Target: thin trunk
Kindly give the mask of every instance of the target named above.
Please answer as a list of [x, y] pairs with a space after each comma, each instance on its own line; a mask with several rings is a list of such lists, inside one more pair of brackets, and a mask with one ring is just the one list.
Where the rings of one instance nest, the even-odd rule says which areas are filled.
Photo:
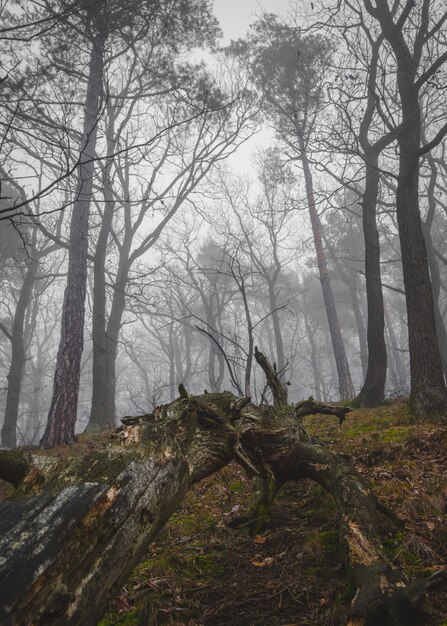
[[325, 254], [322, 240], [321, 225], [317, 210], [314, 196], [312, 175], [307, 157], [305, 144], [302, 135], [298, 133], [300, 148], [300, 156], [302, 161], [309, 212], [313, 235], [314, 244], [317, 258], [320, 279], [329, 327], [333, 351], [337, 369], [340, 396], [342, 400], [350, 399], [355, 395], [343, 340], [341, 333]]
[[397, 340], [391, 320], [387, 310], [385, 309], [385, 315], [386, 325], [390, 339], [395, 366], [396, 372], [399, 380], [400, 392], [403, 393], [407, 393], [408, 389], [406, 372], [404, 365], [400, 356], [398, 344]]
[[253, 361], [254, 340], [253, 333], [253, 328], [246, 290], [244, 279], [241, 277], [240, 289], [243, 301], [244, 308], [247, 325], [247, 333], [248, 341], [247, 358], [245, 370], [244, 385], [244, 392], [245, 396], [251, 396], [251, 377]]
[[[391, 383], [388, 378], [388, 387], [390, 387], [394, 394], [402, 395], [403, 392], [401, 382], [399, 379], [396, 366], [394, 355], [394, 351], [389, 351], [390, 357], [387, 363], [387, 376], [391, 379]], [[392, 344], [389, 331], [387, 326], [385, 326], [385, 338], [388, 342], [389, 347], [393, 345]]]
[[367, 332], [363, 318], [359, 297], [358, 284], [354, 277], [348, 277], [348, 286], [353, 312], [356, 323], [359, 345], [360, 360], [363, 377], [366, 376], [368, 361]]
[[24, 323], [26, 311], [31, 298], [34, 283], [38, 267], [38, 263], [35, 259], [30, 259], [17, 303], [15, 312], [11, 337], [11, 361], [9, 371], [7, 376], [8, 384], [6, 400], [5, 417], [2, 429], [2, 445], [11, 448], [15, 448], [17, 444], [17, 426], [19, 405], [25, 360], [24, 329]]
[[327, 238], [325, 238], [325, 242], [329, 250], [332, 259], [336, 267], [338, 273], [341, 279], [346, 285], [349, 291], [352, 307], [356, 323], [359, 342], [359, 348], [360, 358], [363, 376], [366, 376], [368, 358], [367, 337], [359, 300], [356, 277], [352, 272], [345, 270], [337, 257], [333, 248]]
[[271, 312], [273, 330], [275, 338], [276, 350], [276, 357], [277, 371], [283, 373], [286, 363], [285, 364], [284, 348], [278, 311], [277, 308], [277, 299], [275, 291], [275, 281], [273, 282], [269, 279], [268, 284], [269, 304]]
[[379, 186], [378, 156], [375, 152], [370, 150], [366, 155], [366, 173], [365, 188], [363, 196], [363, 229], [365, 245], [365, 274], [368, 318], [367, 329], [368, 361], [366, 376], [361, 390], [356, 399], [360, 406], [371, 407], [382, 404], [384, 399], [387, 364], [387, 354], [384, 333], [384, 306], [381, 279], [380, 256], [380, 243], [376, 220], [376, 210]]
[[444, 377], [447, 378], [447, 333], [440, 309], [440, 300], [441, 280], [439, 267], [436, 252], [431, 233], [434, 218], [436, 211], [436, 201], [435, 197], [437, 173], [437, 169], [433, 157], [429, 154], [428, 159], [431, 169], [430, 179], [427, 192], [429, 209], [426, 221], [422, 224], [426, 248], [432, 286], [433, 303], [434, 309], [436, 329], [440, 354], [444, 372]]
[[311, 350], [311, 361], [312, 369], [314, 380], [314, 384], [315, 396], [318, 402], [322, 399], [320, 374], [318, 365], [317, 350], [314, 338], [314, 333], [311, 328], [306, 318], [305, 319], [306, 333], [310, 344]]
[[116, 361], [119, 335], [126, 303], [126, 295], [125, 291], [130, 270], [129, 261], [132, 234], [128, 233], [125, 237], [120, 253], [120, 257], [116, 281], [114, 287], [111, 308], [106, 330], [106, 365], [105, 374], [107, 379], [106, 383], [107, 395], [106, 400], [108, 406], [104, 409], [107, 413], [109, 422], [115, 423], [116, 415]]
[[171, 402], [176, 397], [177, 389], [175, 374], [175, 363], [172, 345], [171, 332], [172, 334], [172, 327], [171, 325], [169, 335], [169, 348], [167, 352], [169, 363], [169, 375], [170, 397]]
[[52, 399], [47, 424], [42, 443], [46, 448], [63, 443], [73, 443], [75, 439], [75, 427], [77, 415], [81, 359], [83, 344], [87, 267], [89, 213], [93, 186], [94, 164], [97, 130], [102, 92], [105, 40], [103, 34], [97, 34], [94, 39], [91, 50], [84, 120], [79, 160], [77, 189], [73, 206], [70, 228], [69, 265], [63, 307], [61, 336], [57, 358]]
[[444, 377], [447, 378], [447, 333], [443, 318], [439, 307], [440, 285], [440, 275], [438, 263], [436, 256], [435, 250], [430, 232], [425, 231], [425, 238], [427, 250], [427, 254], [430, 271], [430, 275], [432, 284], [433, 301], [436, 329], [441, 360], [443, 365]]
[[[216, 380], [216, 391], [220, 392], [221, 390], [224, 379], [226, 366], [225, 368], [225, 360], [223, 354], [219, 351], [216, 356], [217, 356], [218, 368], [218, 374]], [[220, 331], [222, 331], [222, 328], [220, 328]]]
[[[87, 427], [88, 431], [102, 431], [115, 425], [113, 408], [109, 401], [109, 390], [108, 386], [109, 374], [108, 370], [109, 362], [107, 355], [106, 320], [106, 282], [105, 267], [107, 255], [107, 246], [112, 226], [115, 204], [112, 194], [112, 188], [111, 174], [112, 160], [109, 160], [106, 165], [103, 178], [104, 212], [96, 247], [93, 268], [94, 281], [93, 286], [92, 339], [93, 343], [92, 390], [92, 402], [89, 423]], [[107, 153], [112, 154], [114, 143], [114, 125], [113, 120], [108, 130]]]
[[42, 402], [42, 398], [41, 389], [44, 375], [43, 370], [43, 362], [42, 345], [39, 343], [36, 348], [36, 354], [34, 358], [33, 369], [31, 377], [31, 385], [32, 391], [29, 409], [29, 419], [27, 423], [26, 437], [28, 445], [38, 445], [38, 435], [41, 427], [40, 418]]

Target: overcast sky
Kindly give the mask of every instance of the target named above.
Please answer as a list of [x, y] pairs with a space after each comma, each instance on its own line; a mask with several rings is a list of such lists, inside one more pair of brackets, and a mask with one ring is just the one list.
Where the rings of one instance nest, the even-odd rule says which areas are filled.
[[[213, 0], [214, 12], [220, 23], [223, 33], [223, 38], [219, 45], [227, 45], [233, 39], [244, 37], [250, 24], [254, 22], [258, 16], [265, 12], [286, 14], [289, 8], [296, 3], [292, 0]], [[245, 144], [229, 159], [228, 163], [232, 168], [240, 173], [254, 175], [252, 157], [254, 152], [262, 146], [269, 145], [271, 133], [265, 130]]]
[[223, 44], [228, 43], [230, 39], [236, 39], [245, 35], [249, 25], [255, 20], [256, 16], [264, 12], [280, 13], [284, 14], [293, 3], [289, 0], [214, 0], [214, 11], [216, 16], [219, 20], [224, 34]]

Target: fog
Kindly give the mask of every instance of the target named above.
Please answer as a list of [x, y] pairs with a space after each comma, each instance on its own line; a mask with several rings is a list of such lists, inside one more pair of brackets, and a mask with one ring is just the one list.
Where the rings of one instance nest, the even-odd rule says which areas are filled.
[[214, 3], [224, 31], [222, 40], [212, 7], [202, 1], [127, 3], [125, 9], [112, 0], [88, 5], [47, 0], [41, 4], [8, 2], [2, 5], [2, 120], [0, 219], [0, 411], [4, 446], [71, 443], [76, 433], [116, 428], [120, 416], [147, 413], [177, 397], [179, 384], [192, 394], [228, 390], [261, 404], [271, 401], [263, 373], [253, 357], [257, 345], [289, 388], [289, 400], [357, 401], [368, 406], [391, 398], [419, 394], [422, 382], [446, 397], [447, 341], [445, 322], [447, 283], [447, 170], [445, 158], [446, 112], [446, 38], [441, 1], [431, 0], [427, 27], [417, 1], [403, 34], [416, 69], [401, 80], [399, 44], [381, 34], [387, 17], [377, 16], [360, 0], [338, 11], [327, 2], [296, 5], [285, 3]]

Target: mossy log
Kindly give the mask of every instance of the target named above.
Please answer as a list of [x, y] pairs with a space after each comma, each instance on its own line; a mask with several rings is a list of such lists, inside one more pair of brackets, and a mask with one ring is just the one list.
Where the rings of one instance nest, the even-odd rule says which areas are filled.
[[[341, 514], [341, 529], [349, 573], [357, 590], [353, 603], [351, 625], [407, 625], [409, 612], [423, 621], [427, 617], [419, 608], [425, 591], [440, 581], [442, 575], [409, 586], [401, 573], [389, 563], [383, 551], [376, 520], [377, 501], [353, 467], [341, 457], [312, 441], [301, 426], [304, 404], [282, 407], [256, 406], [247, 399], [238, 399], [229, 392], [199, 396], [184, 395], [170, 404], [157, 408], [153, 414], [123, 419], [124, 428], [110, 436], [90, 437], [73, 446], [56, 448], [50, 451], [0, 452], [0, 477], [16, 485], [16, 495], [0, 505], [0, 623], [5, 626], [95, 625], [107, 609], [111, 596], [117, 592], [175, 509], [180, 505], [188, 488], [194, 483], [217, 471], [232, 460], [237, 460], [250, 473], [257, 475], [257, 467], [267, 468], [279, 486], [290, 479], [312, 478], [332, 494]], [[323, 412], [335, 413], [336, 407], [319, 405]], [[308, 408], [314, 414], [317, 403], [311, 402]]]

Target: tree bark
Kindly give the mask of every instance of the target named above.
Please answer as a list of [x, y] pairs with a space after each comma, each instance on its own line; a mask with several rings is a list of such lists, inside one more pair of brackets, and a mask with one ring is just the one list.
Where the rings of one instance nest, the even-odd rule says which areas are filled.
[[[112, 190], [111, 170], [113, 162], [110, 158], [106, 164], [103, 177], [104, 211], [101, 226], [96, 245], [93, 267], [93, 301], [92, 324], [93, 359], [92, 374], [92, 401], [88, 431], [99, 432], [115, 426], [114, 407], [110, 399], [109, 379], [110, 379], [107, 345], [106, 318], [106, 268], [107, 246], [112, 227], [115, 205]], [[109, 111], [109, 122], [107, 136], [107, 153], [112, 155], [115, 142], [113, 141], [115, 134], [113, 111]]]
[[441, 280], [439, 266], [436, 256], [436, 252], [431, 233], [436, 211], [436, 183], [438, 172], [433, 157], [429, 153], [428, 160], [431, 170], [430, 178], [427, 191], [427, 199], [429, 208], [426, 220], [422, 224], [423, 232], [427, 251], [427, 255], [431, 281], [436, 330], [441, 360], [443, 366], [444, 376], [447, 380], [447, 333], [440, 309], [440, 300]]
[[377, 0], [375, 7], [370, 0], [364, 0], [366, 9], [380, 24], [383, 34], [393, 51], [397, 67], [397, 86], [400, 98], [401, 122], [398, 135], [399, 159], [399, 169], [396, 196], [396, 212], [400, 242], [408, 319], [411, 383], [410, 408], [416, 415], [440, 414], [447, 409], [447, 393], [437, 339], [432, 292], [419, 206], [419, 167], [422, 128], [417, 75], [421, 61], [424, 45], [431, 37], [428, 27], [428, 21], [422, 18], [414, 30], [414, 40], [411, 47], [403, 33], [413, 4], [408, 2], [397, 20], [386, 0]]
[[379, 185], [378, 156], [373, 150], [368, 150], [365, 156], [366, 162], [366, 173], [365, 188], [363, 196], [363, 229], [365, 245], [365, 277], [367, 297], [367, 330], [368, 362], [366, 375], [362, 388], [357, 397], [357, 401], [360, 406], [371, 407], [383, 404], [384, 399], [387, 365], [387, 354], [384, 333], [384, 306], [381, 279], [380, 256], [380, 243], [376, 220], [376, 209]]
[[385, 319], [389, 337], [392, 354], [395, 366], [395, 371], [398, 382], [398, 386], [396, 389], [402, 394], [408, 394], [409, 390], [408, 382], [408, 378], [405, 366], [402, 360], [398, 343], [391, 318], [386, 308], [385, 309]]
[[273, 330], [275, 339], [276, 351], [276, 363], [278, 372], [279, 372], [284, 374], [284, 370], [286, 363], [284, 352], [284, 344], [282, 336], [281, 327], [278, 310], [276, 287], [277, 279], [279, 272], [275, 272], [274, 278], [267, 281], [269, 298], [269, 304], [271, 313]]
[[216, 471], [235, 458], [252, 475], [262, 475], [258, 468], [266, 468], [277, 487], [291, 479], [312, 478], [331, 493], [341, 513], [341, 528], [349, 572], [357, 590], [352, 607], [352, 625], [375, 624], [401, 626], [408, 625], [408, 607], [415, 613], [424, 590], [434, 584], [434, 578], [408, 587], [401, 573], [389, 563], [384, 554], [376, 522], [377, 501], [355, 469], [341, 457], [309, 439], [301, 425], [302, 416], [320, 412], [344, 417], [347, 408], [307, 401], [279, 409], [251, 404], [249, 398], [237, 398], [228, 392], [191, 397], [182, 386], [180, 398], [148, 415], [124, 418], [125, 427], [113, 436], [92, 439], [73, 447], [59, 448], [56, 455], [41, 450], [36, 452], [0, 451], [0, 477], [18, 486], [18, 495], [0, 506], [0, 621], [9, 626], [71, 626], [97, 623], [107, 608], [111, 595], [118, 591], [171, 514], [180, 504], [189, 486]]
[[321, 389], [322, 389], [320, 373], [318, 365], [317, 350], [314, 335], [315, 331], [311, 328], [306, 316], [305, 317], [305, 323], [307, 334], [311, 349], [311, 355], [310, 355], [314, 380], [314, 385], [316, 400], [321, 401], [322, 399], [322, 394]]
[[75, 425], [77, 417], [77, 405], [79, 390], [80, 371], [83, 342], [87, 269], [89, 215], [93, 184], [97, 130], [102, 93], [105, 37], [99, 32], [94, 38], [90, 54], [89, 76], [86, 96], [83, 129], [80, 147], [77, 188], [73, 207], [70, 227], [69, 260], [67, 279], [63, 306], [61, 336], [57, 358], [52, 399], [42, 445], [48, 447], [63, 443], [73, 443], [75, 439]]
[[298, 136], [300, 148], [300, 157], [302, 162], [305, 181], [306, 192], [315, 248], [317, 259], [320, 279], [329, 327], [334, 356], [336, 364], [338, 377], [340, 398], [345, 400], [354, 398], [354, 389], [339, 323], [328, 268], [321, 235], [321, 225], [316, 206], [313, 189], [312, 175], [307, 157], [305, 144], [302, 136], [298, 131]]
[[[122, 320], [126, 305], [126, 287], [131, 266], [130, 253], [132, 241], [132, 234], [127, 232], [120, 250], [120, 256], [116, 282], [113, 288], [113, 294], [111, 307], [105, 335], [106, 357], [106, 366], [104, 374], [106, 378], [105, 382], [106, 390], [106, 396], [103, 401], [102, 415], [107, 417], [108, 424], [115, 423], [116, 413], [116, 362], [119, 336], [122, 324]], [[94, 426], [98, 430], [104, 429], [104, 423]]]
[[409, 103], [402, 102], [406, 126], [400, 141], [399, 176], [396, 200], [397, 217], [401, 250], [408, 319], [411, 383], [410, 403], [413, 411], [418, 415], [436, 414], [444, 411], [447, 407], [447, 393], [437, 339], [432, 291], [428, 267], [427, 256], [419, 209], [419, 159], [416, 152], [419, 147], [420, 124], [413, 118], [420, 116], [418, 99], [404, 92], [401, 97]]

